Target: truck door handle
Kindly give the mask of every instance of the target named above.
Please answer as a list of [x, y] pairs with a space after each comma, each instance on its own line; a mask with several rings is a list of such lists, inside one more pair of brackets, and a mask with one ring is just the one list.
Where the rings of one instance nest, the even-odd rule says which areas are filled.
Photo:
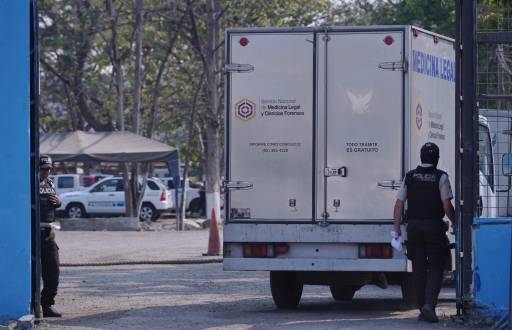
[[111, 197], [115, 196], [115, 194], [108, 194], [108, 196], [112, 196]]
[[347, 177], [347, 167], [343, 166], [342, 167], [336, 168], [328, 167], [324, 168], [324, 176], [327, 177], [337, 176], [340, 177]]
[[248, 190], [253, 188], [253, 184], [248, 182], [240, 181], [224, 181], [223, 184], [223, 188], [226, 190]]
[[382, 188], [397, 190], [401, 187], [402, 183], [400, 180], [383, 180], [385, 181], [378, 182], [378, 184], [377, 185]]

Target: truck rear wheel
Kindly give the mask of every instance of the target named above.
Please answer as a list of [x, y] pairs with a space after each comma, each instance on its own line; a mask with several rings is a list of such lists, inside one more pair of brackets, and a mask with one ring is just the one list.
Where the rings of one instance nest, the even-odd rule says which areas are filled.
[[403, 301], [407, 307], [415, 308], [418, 307], [418, 302], [416, 292], [415, 284], [412, 273], [406, 273], [402, 275], [401, 289]]
[[296, 276], [296, 272], [276, 271], [270, 271], [270, 283], [272, 296], [275, 304], [279, 309], [293, 309], [297, 308], [300, 301], [303, 289], [303, 284], [298, 282]]
[[337, 301], [348, 301], [352, 300], [354, 296], [357, 289], [353, 286], [345, 285], [330, 285], [330, 290], [333, 298]]

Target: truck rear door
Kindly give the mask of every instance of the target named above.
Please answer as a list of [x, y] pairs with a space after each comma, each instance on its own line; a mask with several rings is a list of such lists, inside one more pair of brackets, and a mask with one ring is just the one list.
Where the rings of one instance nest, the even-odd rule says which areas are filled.
[[392, 209], [396, 193], [392, 186], [398, 187], [402, 176], [403, 138], [403, 127], [404, 35], [404, 31], [356, 32], [334, 32], [319, 35], [318, 54], [319, 117], [318, 122], [318, 163], [325, 171], [318, 171], [318, 204], [317, 219], [331, 221], [383, 221], [392, 219]]
[[315, 93], [314, 64], [314, 32], [249, 32], [227, 32], [227, 98], [228, 110], [226, 122], [227, 181], [240, 188], [252, 188], [243, 190], [230, 189], [226, 203], [228, 220], [237, 221], [281, 221], [312, 222], [314, 217], [314, 141], [315, 131], [313, 106]]

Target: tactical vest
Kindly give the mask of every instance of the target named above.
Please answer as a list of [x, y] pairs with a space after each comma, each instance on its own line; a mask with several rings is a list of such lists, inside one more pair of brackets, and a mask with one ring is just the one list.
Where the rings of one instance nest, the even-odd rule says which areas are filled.
[[418, 166], [415, 170], [409, 171], [406, 175], [405, 180], [405, 184], [407, 188], [407, 203], [408, 207], [406, 213], [407, 219], [415, 219], [419, 220], [434, 219], [442, 219], [445, 214], [440, 194], [439, 185], [441, 176], [447, 173], [432, 167], [424, 167]]
[[51, 179], [48, 178], [40, 183], [40, 216], [41, 222], [49, 223], [55, 221], [55, 206], [50, 203], [49, 196], [52, 195], [56, 195], [55, 186]]

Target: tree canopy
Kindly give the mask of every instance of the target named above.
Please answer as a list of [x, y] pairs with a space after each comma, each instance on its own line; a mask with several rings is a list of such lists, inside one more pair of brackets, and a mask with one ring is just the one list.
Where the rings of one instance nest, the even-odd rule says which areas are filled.
[[[418, 0], [364, 0], [342, 1], [315, 0], [76, 0], [39, 0], [39, 17], [41, 53], [41, 104], [40, 127], [43, 132], [59, 132], [76, 130], [97, 131], [129, 130], [177, 146], [182, 152], [186, 151], [192, 164], [206, 172], [207, 161], [221, 163], [223, 79], [223, 29], [231, 27], [401, 24], [414, 24], [450, 36], [454, 35], [454, 2], [447, 0], [422, 1]], [[213, 149], [217, 150], [215, 160], [208, 160], [207, 153]]]

